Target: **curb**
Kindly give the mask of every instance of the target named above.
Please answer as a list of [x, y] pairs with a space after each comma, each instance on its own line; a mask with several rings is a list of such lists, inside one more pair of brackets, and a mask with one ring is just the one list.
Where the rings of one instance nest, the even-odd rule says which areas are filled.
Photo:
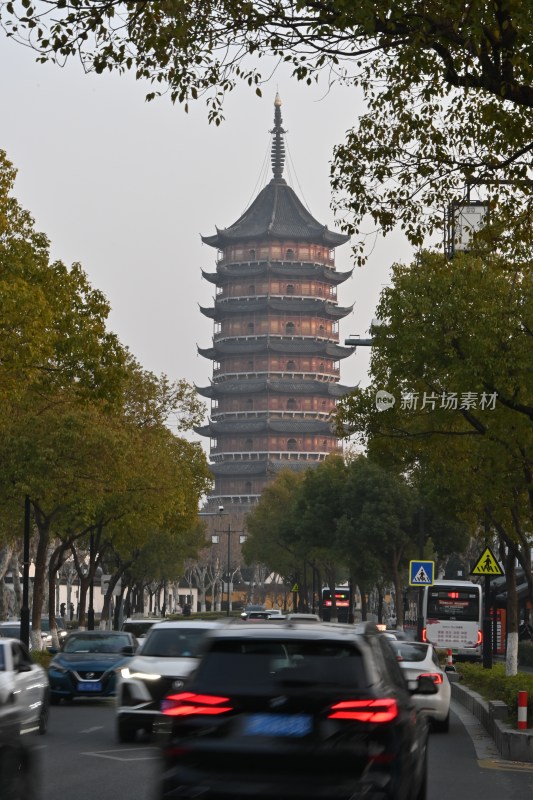
[[477, 717], [494, 741], [500, 755], [504, 760], [533, 763], [533, 730], [513, 730], [503, 720], [507, 719], [508, 711], [507, 705], [502, 701], [486, 701], [477, 693], [472, 690], [460, 685], [456, 682], [451, 682], [452, 697]]

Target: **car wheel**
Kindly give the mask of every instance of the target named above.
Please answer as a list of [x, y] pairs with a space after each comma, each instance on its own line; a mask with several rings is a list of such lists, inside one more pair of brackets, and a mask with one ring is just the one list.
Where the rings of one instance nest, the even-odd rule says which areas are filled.
[[118, 717], [117, 722], [117, 738], [120, 743], [131, 743], [136, 740], [137, 728], [126, 719]]
[[448, 733], [450, 725], [450, 714], [449, 712], [444, 720], [433, 720], [433, 731], [440, 733]]
[[47, 691], [44, 696], [42, 704], [38, 721], [38, 731], [39, 735], [43, 735], [47, 732], [49, 711], [50, 699]]

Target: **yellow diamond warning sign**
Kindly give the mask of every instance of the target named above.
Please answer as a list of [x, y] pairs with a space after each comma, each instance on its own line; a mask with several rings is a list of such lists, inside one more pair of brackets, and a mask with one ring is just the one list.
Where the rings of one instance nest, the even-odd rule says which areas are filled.
[[481, 575], [500, 576], [504, 575], [503, 571], [490, 547], [486, 547], [471, 571], [471, 574], [476, 575]]

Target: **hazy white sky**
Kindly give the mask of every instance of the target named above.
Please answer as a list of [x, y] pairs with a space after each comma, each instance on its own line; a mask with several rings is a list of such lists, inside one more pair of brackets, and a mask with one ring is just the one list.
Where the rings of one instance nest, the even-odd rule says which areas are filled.
[[[199, 312], [199, 305], [211, 305], [214, 287], [201, 278], [201, 268], [214, 272], [216, 251], [203, 245], [199, 236], [233, 224], [266, 181], [259, 182], [270, 141], [276, 88], [281, 96], [286, 140], [293, 167], [285, 177], [319, 222], [336, 227], [330, 205], [329, 166], [333, 147], [364, 110], [355, 91], [339, 87], [324, 96], [324, 89], [309, 88], [280, 73], [265, 88], [262, 100], [243, 86], [227, 98], [225, 123], [219, 129], [209, 125], [203, 101], [194, 104], [188, 115], [165, 98], [145, 103], [146, 87], [130, 76], [86, 76], [76, 62], [64, 69], [35, 63], [35, 53], [2, 37], [0, 41], [0, 99], [2, 114], [0, 145], [18, 170], [15, 195], [51, 240], [52, 255], [68, 264], [79, 260], [93, 285], [105, 293], [112, 307], [109, 325], [145, 368], [203, 386], [209, 383], [212, 363], [197, 355], [196, 345], [209, 346], [213, 324]], [[356, 304], [353, 313], [341, 323], [340, 341], [350, 334], [366, 334], [382, 287], [387, 282], [390, 263], [409, 258], [410, 251], [401, 234], [378, 240], [367, 266], [354, 272], [354, 277], [339, 288], [340, 305]], [[341, 383], [349, 385], [367, 381], [368, 349], [362, 348], [342, 364]], [[352, 264], [349, 244], [336, 250], [337, 270], [347, 270]]]

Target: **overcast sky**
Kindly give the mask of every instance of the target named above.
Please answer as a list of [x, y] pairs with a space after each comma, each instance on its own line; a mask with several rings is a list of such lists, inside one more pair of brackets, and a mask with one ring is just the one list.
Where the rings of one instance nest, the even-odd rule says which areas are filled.
[[[209, 384], [212, 363], [197, 355], [196, 345], [209, 346], [213, 324], [200, 313], [199, 305], [211, 305], [214, 287], [201, 278], [201, 268], [214, 272], [216, 251], [202, 244], [200, 237], [233, 224], [272, 175], [264, 170], [265, 155], [269, 152], [275, 92], [279, 91], [292, 172], [284, 176], [319, 222], [335, 228], [328, 175], [333, 147], [364, 111], [355, 90], [338, 88], [326, 94], [322, 88], [309, 88], [280, 73], [263, 90], [263, 99], [241, 86], [226, 102], [226, 122], [219, 128], [208, 124], [203, 100], [193, 105], [188, 115], [165, 98], [145, 103], [146, 88], [131, 76], [85, 75], [77, 62], [64, 69], [35, 63], [35, 53], [2, 37], [0, 41], [0, 99], [2, 114], [0, 146], [18, 170], [15, 194], [51, 242], [52, 255], [68, 264], [80, 261], [93, 287], [103, 291], [112, 306], [109, 325], [145, 368], [202, 386]], [[350, 334], [366, 334], [382, 287], [387, 282], [391, 262], [408, 259], [410, 251], [401, 234], [378, 240], [367, 266], [354, 272], [354, 277], [339, 288], [340, 305], [356, 304], [353, 313], [340, 324], [340, 341]], [[347, 386], [367, 382], [368, 350], [363, 347], [341, 365], [341, 382]], [[343, 271], [351, 267], [350, 245], [336, 249], [336, 268]]]

